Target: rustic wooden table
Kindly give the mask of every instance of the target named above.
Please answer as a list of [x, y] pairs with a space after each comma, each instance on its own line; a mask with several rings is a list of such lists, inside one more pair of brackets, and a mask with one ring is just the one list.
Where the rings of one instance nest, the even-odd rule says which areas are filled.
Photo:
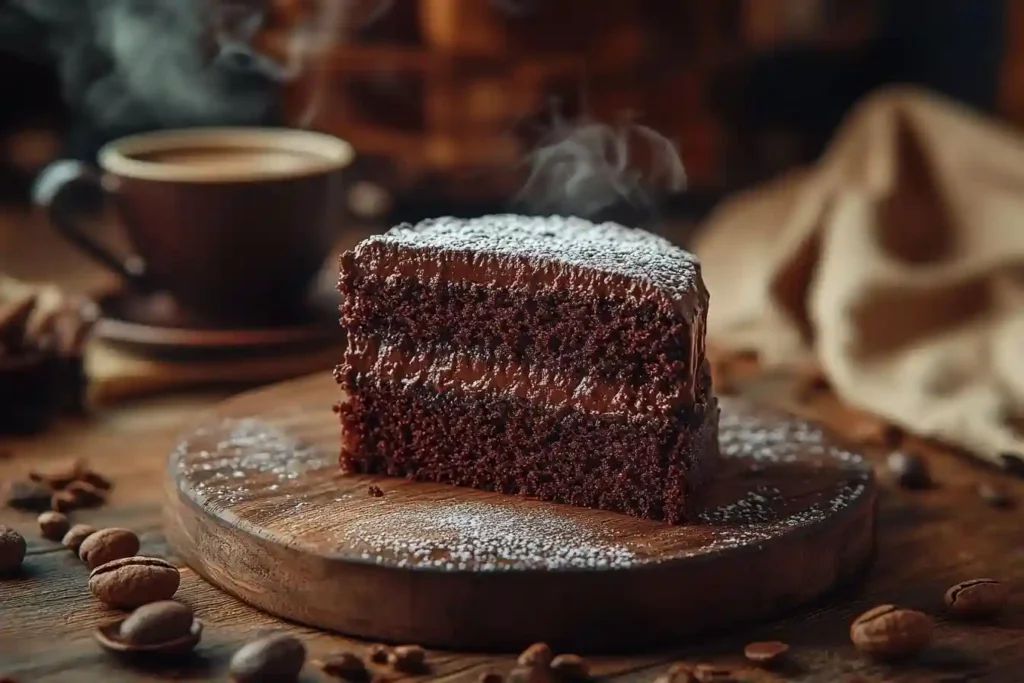
[[[756, 682], [784, 680], [829, 683], [869, 681], [1021, 683], [1024, 679], [1024, 539], [1020, 508], [996, 509], [985, 504], [975, 492], [980, 481], [994, 481], [1024, 505], [1024, 482], [985, 468], [947, 450], [910, 439], [904, 445], [927, 455], [937, 485], [922, 492], [903, 491], [883, 479], [877, 560], [864, 586], [850, 594], [834, 595], [783, 620], [679, 644], [678, 650], [640, 656], [591, 659], [596, 676], [619, 681], [651, 681], [674, 661], [718, 663], [734, 669], [736, 680]], [[343, 648], [362, 653], [367, 644], [280, 622], [253, 609], [211, 587], [184, 566], [178, 599], [191, 605], [207, 627], [195, 656], [158, 669], [126, 663], [103, 652], [92, 639], [93, 629], [117, 616], [94, 600], [86, 588], [87, 570], [80, 561], [58, 544], [41, 539], [33, 514], [0, 508], [0, 523], [17, 529], [28, 539], [29, 551], [22, 574], [0, 581], [0, 672], [19, 682], [226, 680], [229, 655], [256, 630], [273, 627], [295, 632], [307, 644], [311, 658]], [[181, 426], [227, 396], [223, 390], [148, 399], [105, 410], [81, 421], [68, 421], [39, 437], [0, 440], [0, 479], [18, 478], [31, 469], [73, 457], [85, 457], [116, 484], [108, 503], [101, 508], [74, 513], [74, 520], [98, 526], [127, 526], [140, 534], [143, 554], [170, 557], [161, 528], [160, 489], [166, 456]], [[103, 277], [20, 211], [0, 212], [0, 270], [21, 277], [55, 279], [74, 288], [96, 285]], [[937, 616], [934, 645], [920, 658], [898, 665], [875, 664], [859, 656], [848, 641], [849, 622], [860, 612], [879, 603], [894, 603], [923, 610]], [[942, 594], [954, 582], [986, 575], [1005, 580], [1015, 590], [1003, 615], [992, 623], [964, 624], [941, 616]], [[785, 378], [753, 378], [742, 386], [754, 398], [809, 414], [848, 433], [864, 423], [864, 418], [841, 406], [825, 391], [796, 403]], [[484, 672], [510, 670], [514, 656], [432, 652], [430, 680], [474, 681]], [[752, 640], [782, 640], [792, 645], [791, 665], [779, 672], [767, 672], [743, 665], [742, 646]], [[304, 681], [329, 680], [307, 664]], [[877, 464], [885, 454], [880, 448], [865, 449]]]

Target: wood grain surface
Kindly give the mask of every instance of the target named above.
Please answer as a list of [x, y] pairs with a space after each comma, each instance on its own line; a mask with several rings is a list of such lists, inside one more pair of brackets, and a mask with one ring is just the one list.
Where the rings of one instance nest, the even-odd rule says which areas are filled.
[[[1020, 683], [1024, 666], [1024, 540], [1020, 508], [1001, 510], [986, 506], [975, 493], [979, 481], [992, 481], [1005, 488], [1017, 501], [1024, 501], [1024, 482], [1010, 479], [933, 445], [910, 440], [904, 445], [927, 456], [937, 485], [932, 491], [910, 492], [894, 488], [881, 476], [878, 556], [863, 588], [832, 596], [785, 618], [711, 637], [690, 639], [646, 656], [592, 658], [596, 673], [614, 681], [651, 681], [673, 661], [712, 662], [735, 667], [742, 680], [760, 682], [790, 680], [812, 683], [978, 681], [989, 683]], [[283, 623], [239, 602], [185, 569], [177, 598], [193, 606], [207, 627], [195, 657], [170, 670], [153, 670], [113, 659], [92, 641], [91, 631], [117, 615], [98, 604], [86, 591], [87, 570], [74, 556], [38, 534], [33, 514], [0, 509], [0, 522], [22, 531], [30, 545], [23, 575], [0, 581], [0, 671], [22, 681], [149, 681], [168, 680], [223, 681], [231, 652], [255, 632], [271, 626], [299, 633], [314, 656], [341, 649], [365, 652], [366, 643]], [[107, 506], [77, 513], [76, 520], [99, 526], [129, 526], [142, 534], [142, 552], [177, 559], [168, 550], [161, 526], [161, 488], [169, 453], [185, 425], [192, 424], [223, 398], [222, 393], [165, 398], [108, 412], [84, 424], [67, 424], [41, 438], [2, 442], [13, 454], [0, 461], [0, 478], [21, 477], [28, 469], [75, 455], [85, 457], [116, 482]], [[860, 611], [888, 601], [925, 610], [938, 618], [935, 645], [919, 659], [898, 665], [877, 664], [861, 658], [848, 642], [848, 624]], [[965, 624], [942, 617], [941, 595], [950, 584], [977, 576], [994, 576], [1008, 581], [1015, 591], [1004, 615], [993, 623]], [[865, 419], [837, 404], [827, 392], [799, 405], [787, 403], [786, 384], [767, 377], [748, 382], [743, 389], [757, 399], [798, 408], [846, 431]], [[430, 680], [473, 681], [484, 671], [510, 671], [514, 657], [433, 652]], [[743, 664], [742, 647], [747, 641], [778, 638], [792, 645], [794, 666], [781, 672], [765, 672]], [[309, 666], [306, 681], [328, 680]], [[869, 448], [869, 454], [877, 464], [885, 451]]]
[[[920, 452], [928, 461], [937, 486], [928, 491], [905, 491], [892, 486], [882, 466], [887, 450], [877, 447], [865, 449], [880, 475], [877, 558], [863, 586], [822, 600], [786, 618], [699, 639], [693, 637], [646, 656], [588, 658], [599, 679], [624, 683], [650, 683], [674, 661], [715, 663], [733, 668], [737, 679], [754, 683], [789, 681], [804, 683], [1020, 683], [1024, 678], [1024, 483], [935, 445], [908, 438], [902, 447]], [[22, 575], [0, 580], [0, 673], [23, 683], [227, 681], [227, 662], [234, 650], [260, 629], [275, 628], [296, 633], [308, 647], [311, 658], [342, 649], [365, 653], [366, 643], [282, 622], [243, 604], [186, 569], [176, 598], [193, 606], [207, 628], [193, 658], [163, 669], [118, 660], [98, 648], [91, 635], [96, 627], [120, 616], [96, 603], [86, 588], [88, 572], [81, 562], [57, 544], [40, 538], [34, 515], [0, 507], [0, 523], [14, 527], [28, 539], [29, 552]], [[125, 403], [80, 422], [65, 422], [44, 435], [28, 439], [0, 439], [0, 480], [23, 477], [30, 469], [81, 455], [115, 482], [107, 505], [75, 513], [75, 520], [99, 526], [128, 526], [142, 535], [142, 552], [181, 561], [170, 553], [161, 527], [162, 486], [168, 455], [182, 430], [229, 396], [225, 391], [193, 392]], [[0, 211], [0, 269], [19, 277], [55, 280], [76, 291], [104, 282], [105, 276], [23, 211]], [[938, 618], [934, 644], [921, 658], [896, 665], [877, 664], [861, 658], [848, 641], [849, 622], [863, 610], [886, 601], [922, 609]], [[840, 405], [826, 390], [794, 402], [790, 378], [755, 375], [737, 387], [758, 401], [796, 411], [851, 434], [872, 421]], [[941, 613], [941, 595], [951, 584], [983, 575], [1004, 579], [1014, 589], [1004, 615], [992, 622], [971, 624], [950, 620]], [[430, 651], [431, 673], [419, 680], [448, 683], [473, 683], [486, 671], [509, 672], [515, 660], [512, 656]], [[793, 665], [779, 672], [766, 672], [745, 664], [741, 653], [745, 642], [777, 638], [790, 643]], [[980, 482], [992, 482], [1005, 489], [1016, 504], [1007, 510], [988, 507], [976, 493]], [[307, 665], [303, 681], [332, 681]]]
[[518, 651], [539, 639], [566, 650], [603, 653], [671, 644], [690, 636], [775, 616], [861, 576], [874, 547], [875, 482], [863, 459], [830, 441], [818, 427], [736, 400], [723, 400], [720, 436], [724, 458], [723, 471], [706, 492], [695, 524], [674, 526], [621, 515], [442, 485], [371, 476], [341, 475], [338, 468], [339, 424], [330, 408], [340, 395], [331, 374], [322, 373], [244, 394], [227, 402], [183, 437], [169, 458], [165, 531], [175, 553], [211, 583], [270, 613], [310, 625], [386, 642], [413, 642], [454, 649]]

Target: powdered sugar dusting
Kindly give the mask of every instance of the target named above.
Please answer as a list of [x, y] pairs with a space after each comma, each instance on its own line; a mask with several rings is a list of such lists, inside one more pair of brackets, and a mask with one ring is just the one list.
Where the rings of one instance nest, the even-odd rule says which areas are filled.
[[504, 214], [465, 220], [449, 217], [430, 219], [413, 226], [406, 224], [400, 225], [383, 234], [367, 238], [356, 250], [375, 243], [392, 243], [417, 248], [425, 248], [509, 257], [523, 257], [536, 261], [561, 263], [645, 282], [678, 297], [688, 296], [699, 290], [705, 298], [697, 257], [663, 238], [638, 229], [632, 229], [613, 223], [595, 224], [582, 218], [554, 216], [538, 217]]
[[196, 493], [225, 507], [256, 497], [285, 494], [289, 490], [306, 488], [305, 476], [310, 472], [336, 466], [336, 461], [311, 446], [301, 444], [282, 430], [254, 417], [208, 424], [197, 429], [179, 443], [172, 458], [180, 474], [192, 482]]
[[517, 507], [481, 502], [467, 502], [440, 506], [430, 503], [397, 504], [394, 510], [347, 526], [345, 541], [354, 541], [362, 559], [390, 565], [393, 557], [398, 567], [415, 565], [454, 570], [530, 569], [542, 566], [547, 569], [589, 568], [593, 569], [631, 566], [635, 560], [635, 552], [619, 543], [602, 539], [589, 525], [577, 521], [550, 506], [528, 505]]

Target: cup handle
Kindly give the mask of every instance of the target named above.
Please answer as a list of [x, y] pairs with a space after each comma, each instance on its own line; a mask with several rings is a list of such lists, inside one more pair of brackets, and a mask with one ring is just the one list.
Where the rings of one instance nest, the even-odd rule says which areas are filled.
[[61, 235], [102, 266], [118, 275], [131, 285], [143, 289], [150, 289], [150, 284], [146, 276], [144, 263], [138, 255], [132, 255], [122, 258], [117, 256], [87, 233], [82, 224], [82, 218], [99, 214], [109, 194], [100, 173], [84, 163], [73, 160], [60, 160], [45, 168], [37, 178], [32, 189], [33, 202], [46, 211], [50, 222]]

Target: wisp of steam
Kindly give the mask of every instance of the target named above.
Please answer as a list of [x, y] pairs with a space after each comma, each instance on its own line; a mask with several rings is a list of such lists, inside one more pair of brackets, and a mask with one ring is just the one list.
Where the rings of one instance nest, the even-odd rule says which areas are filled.
[[551, 131], [527, 157], [529, 176], [515, 201], [534, 213], [570, 215], [596, 219], [623, 205], [634, 215], [654, 216], [660, 197], [685, 189], [686, 174], [679, 154], [671, 141], [649, 127], [633, 123], [614, 125], [585, 120], [579, 123], [570, 123], [556, 117]]
[[389, 8], [393, 0], [316, 0], [312, 12], [291, 30], [284, 59], [280, 62], [258, 51], [252, 44], [265, 19], [264, 3], [241, 0], [11, 0], [0, 4], [0, 42], [32, 58], [52, 61], [58, 69], [65, 97], [79, 115], [99, 130], [122, 131], [205, 125], [250, 125], [276, 122], [282, 84], [302, 74], [312, 59], [324, 53], [334, 41], [343, 41], [357, 14], [363, 22], [376, 19]]

